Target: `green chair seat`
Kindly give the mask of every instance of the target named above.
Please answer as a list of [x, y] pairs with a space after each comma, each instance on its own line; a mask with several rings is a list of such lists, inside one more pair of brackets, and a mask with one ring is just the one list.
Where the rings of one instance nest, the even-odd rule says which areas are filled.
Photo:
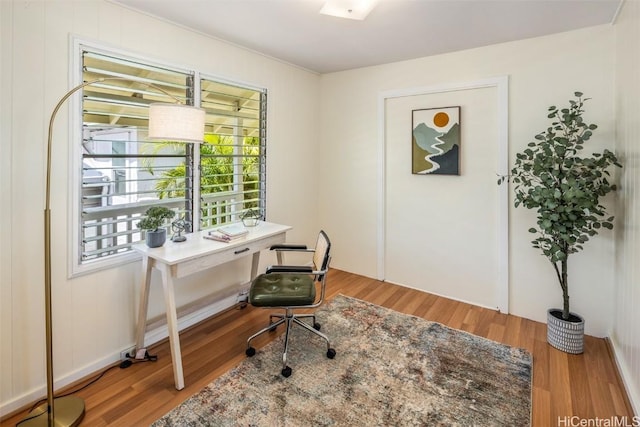
[[264, 307], [279, 307], [312, 305], [315, 300], [316, 292], [314, 279], [310, 276], [305, 274], [298, 275], [288, 274], [271, 273], [258, 276], [253, 282], [251, 288], [249, 296], [249, 301], [253, 306]]

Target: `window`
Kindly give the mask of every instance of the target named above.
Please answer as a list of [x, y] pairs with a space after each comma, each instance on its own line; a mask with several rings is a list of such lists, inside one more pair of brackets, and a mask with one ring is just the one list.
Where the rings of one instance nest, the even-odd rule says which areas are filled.
[[[248, 87], [205, 76], [195, 70], [184, 70], [77, 43], [84, 82], [106, 79], [83, 88], [82, 106], [82, 141], [79, 160], [81, 170], [78, 174], [79, 206], [77, 265], [103, 264], [131, 251], [131, 245], [140, 241], [143, 237], [135, 224], [149, 207], [161, 204], [176, 210], [176, 218], [184, 218], [196, 230], [209, 228], [240, 220], [243, 213], [251, 208], [265, 214], [266, 90]], [[154, 102], [176, 102], [203, 107], [206, 112], [204, 144], [187, 144], [168, 141], [151, 141], [147, 139], [148, 105]]]
[[200, 180], [201, 202], [201, 225], [205, 228], [239, 220], [238, 215], [251, 208], [264, 212], [265, 188], [265, 153], [266, 93], [246, 88], [230, 85], [203, 78], [201, 82], [201, 105], [206, 111], [206, 121], [207, 133], [205, 137], [207, 144], [201, 145], [200, 154], [201, 176]]

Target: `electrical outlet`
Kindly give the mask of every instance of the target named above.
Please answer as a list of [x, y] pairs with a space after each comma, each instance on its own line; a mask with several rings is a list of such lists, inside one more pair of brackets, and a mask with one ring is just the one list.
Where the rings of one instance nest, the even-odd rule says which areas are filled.
[[243, 289], [245, 290], [241, 290], [238, 295], [237, 300], [238, 303], [244, 303], [248, 302], [249, 292], [249, 290]]
[[236, 303], [239, 304], [239, 309], [243, 309], [247, 306], [248, 302], [249, 292], [248, 290], [241, 290], [238, 295]]
[[135, 356], [135, 351], [136, 347], [134, 346], [120, 352], [120, 360], [126, 360], [130, 358], [134, 358]]

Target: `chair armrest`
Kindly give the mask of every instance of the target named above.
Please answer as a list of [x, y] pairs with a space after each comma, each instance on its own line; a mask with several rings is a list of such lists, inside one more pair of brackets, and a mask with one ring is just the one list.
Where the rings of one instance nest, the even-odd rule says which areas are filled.
[[266, 272], [267, 274], [272, 273], [297, 273], [312, 274], [314, 269], [310, 266], [295, 266], [279, 265], [275, 265], [267, 268]]
[[270, 250], [283, 251], [309, 251], [313, 252], [315, 250], [309, 250], [306, 245], [298, 244], [279, 244], [275, 245], [271, 245]]

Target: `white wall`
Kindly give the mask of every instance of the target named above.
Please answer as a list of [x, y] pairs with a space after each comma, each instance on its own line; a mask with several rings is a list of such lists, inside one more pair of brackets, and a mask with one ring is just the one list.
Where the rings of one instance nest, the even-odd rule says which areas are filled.
[[614, 322], [611, 340], [615, 348], [620, 368], [636, 413], [640, 415], [640, 270], [637, 265], [640, 258], [640, 123], [638, 119], [640, 114], [640, 1], [625, 1], [615, 25], [616, 35], [616, 130], [617, 148], [624, 167], [621, 173], [621, 185], [619, 199], [619, 213], [616, 232], [616, 284]]
[[[320, 190], [320, 221], [334, 232], [334, 267], [372, 277], [377, 275], [377, 234], [379, 225], [376, 216], [378, 197], [376, 142], [378, 138], [376, 98], [380, 92], [467, 82], [505, 75], [509, 75], [509, 143], [510, 159], [548, 125], [547, 107], [554, 104], [566, 105], [577, 89], [594, 99], [587, 104], [586, 119], [599, 125], [592, 142], [594, 149], [614, 146], [614, 100], [613, 96], [614, 36], [613, 26], [605, 25], [577, 31], [448, 54], [330, 74], [321, 76], [321, 127], [323, 180], [327, 183]], [[547, 309], [561, 304], [561, 291], [551, 264], [530, 245], [531, 236], [527, 231], [535, 219], [532, 212], [510, 207], [510, 309], [513, 314], [545, 322]], [[573, 310], [586, 316], [586, 333], [604, 337], [610, 330], [613, 311], [613, 233], [605, 231], [587, 245], [585, 251], [570, 258], [569, 271]], [[484, 250], [482, 241], [467, 241], [460, 244], [472, 245], [478, 253]], [[455, 250], [443, 256], [456, 257]], [[411, 247], [415, 252], [425, 247]], [[425, 279], [425, 290], [430, 287]]]
[[[76, 35], [150, 58], [196, 69], [225, 78], [267, 88], [269, 96], [267, 181], [269, 220], [294, 226], [288, 240], [313, 244], [318, 227], [314, 189], [318, 186], [317, 174], [312, 173], [317, 158], [319, 77], [315, 74], [169, 24], [105, 1], [38, 1], [2, 0], [0, 4], [2, 54], [1, 58], [0, 235], [0, 388], [0, 416], [44, 395], [45, 375], [44, 346], [43, 244], [44, 177], [46, 130], [50, 113], [60, 97], [69, 89], [70, 34]], [[63, 384], [88, 374], [116, 360], [120, 351], [133, 344], [140, 263], [137, 262], [69, 280], [67, 276], [69, 235], [68, 220], [71, 196], [66, 192], [69, 161], [67, 111], [65, 107], [58, 116], [54, 140], [52, 212], [53, 243], [54, 361], [56, 382]], [[248, 273], [229, 268], [216, 270], [216, 275], [200, 274], [177, 285], [179, 303], [183, 304], [213, 289], [223, 295], [234, 294], [233, 286], [247, 279]], [[164, 312], [159, 283], [156, 276], [152, 288], [150, 314]], [[266, 252], [263, 263], [274, 262]]]

